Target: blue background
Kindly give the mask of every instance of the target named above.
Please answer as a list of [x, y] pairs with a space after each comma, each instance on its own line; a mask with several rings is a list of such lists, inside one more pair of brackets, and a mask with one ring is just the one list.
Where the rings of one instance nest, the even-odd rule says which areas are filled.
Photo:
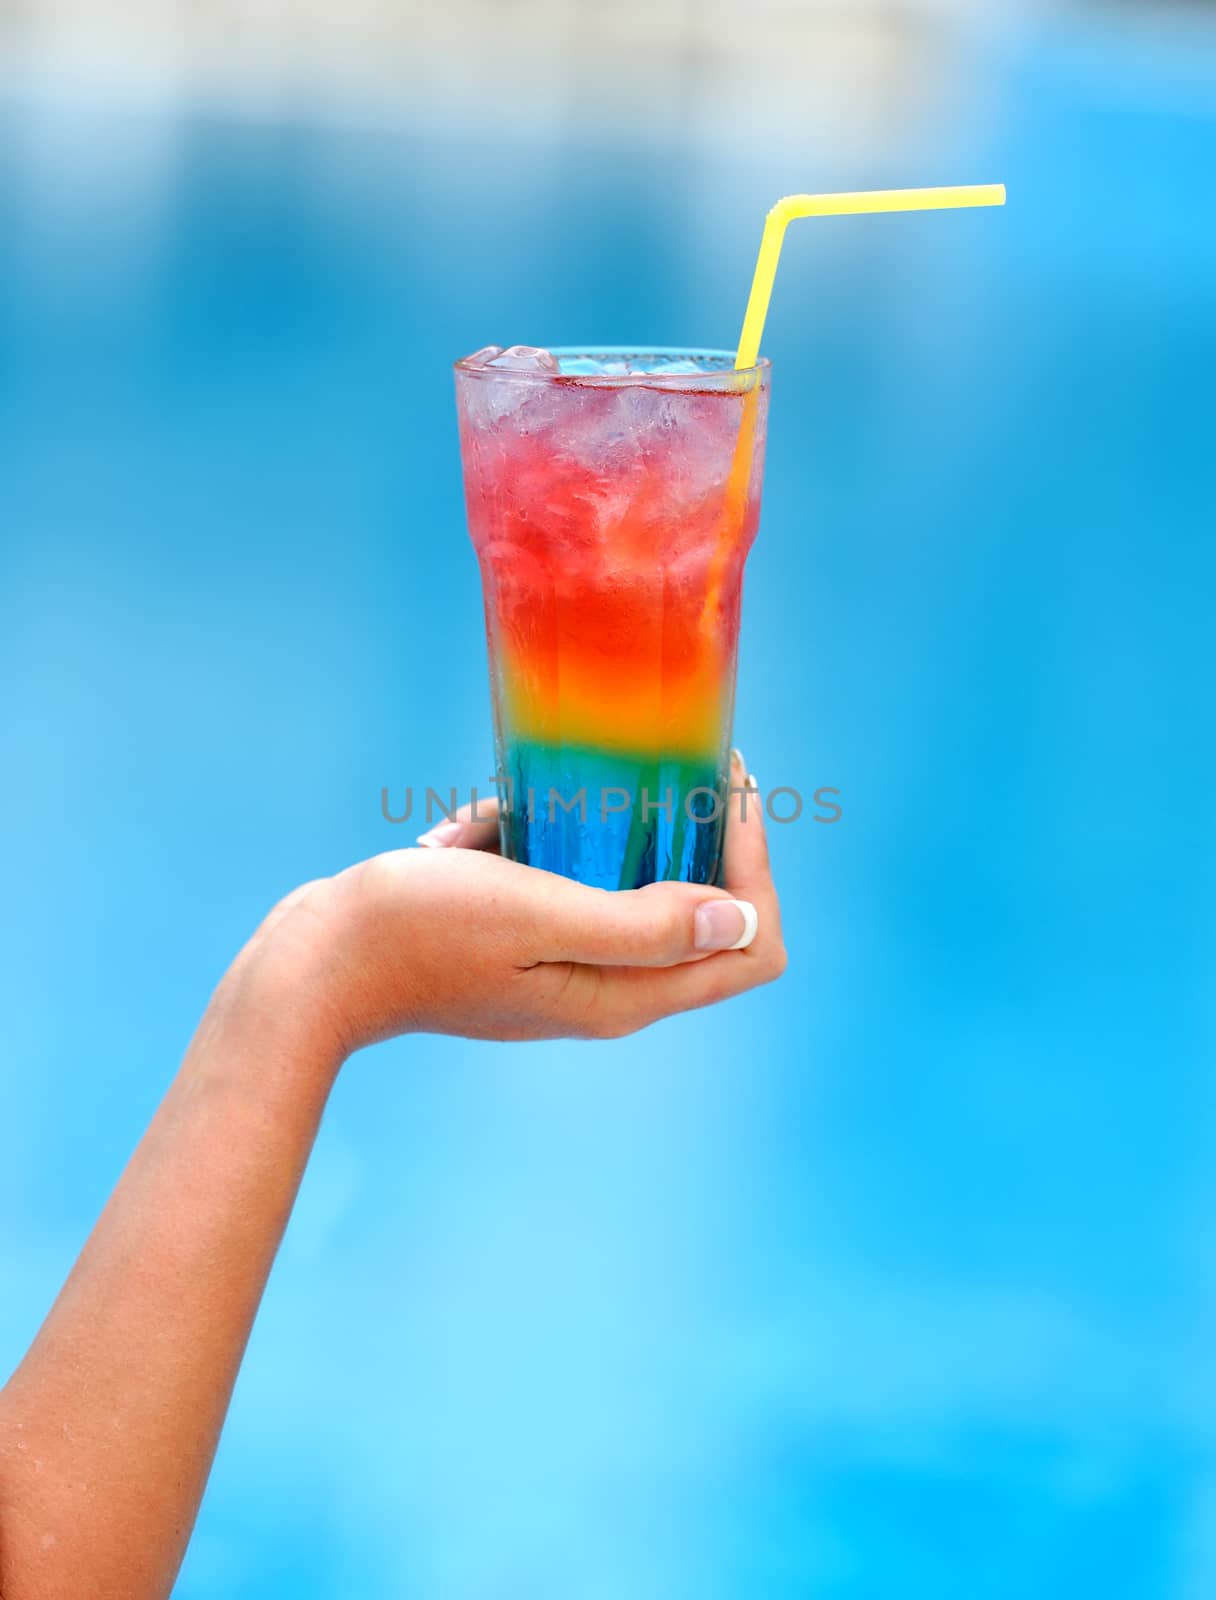
[[492, 766], [477, 570], [464, 530], [449, 361], [486, 342], [733, 344], [764, 209], [789, 190], [1004, 179], [1006, 211], [804, 225], [790, 234], [765, 342], [775, 368], [765, 515], [749, 572], [736, 735], [763, 787], [840, 788], [842, 822], [771, 828], [792, 964], [779, 987], [614, 1045], [508, 1048], [412, 1037], [353, 1060], [337, 1088], [251, 1346], [178, 1596], [664, 1600], [770, 1597], [1197, 1600], [1216, 1592], [1216, 1170], [1211, 688], [1216, 117], [1195, 59], [1114, 47], [1103, 23], [977, 47], [975, 101], [874, 167], [826, 147], [794, 168], [781, 150], [648, 149], [645, 132], [543, 145], [525, 132], [395, 130], [6, 96], [0, 103], [0, 625], [4, 916], [0, 921], [0, 1366], [17, 1361], [169, 1079], [216, 979], [269, 905], [296, 883], [407, 840], [380, 817], [380, 788], [481, 782]]

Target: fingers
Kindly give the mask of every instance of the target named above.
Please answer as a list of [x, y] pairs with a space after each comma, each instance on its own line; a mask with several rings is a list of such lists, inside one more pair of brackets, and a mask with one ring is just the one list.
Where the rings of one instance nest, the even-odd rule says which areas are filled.
[[[777, 900], [770, 876], [759, 793], [736, 762], [732, 775], [726, 835], [725, 888], [666, 882], [633, 891], [600, 891], [503, 858], [487, 848], [428, 848], [387, 852], [330, 879], [322, 914], [300, 924], [314, 941], [316, 925], [329, 926], [339, 956], [325, 965], [345, 1040], [366, 1043], [404, 1031], [433, 1031], [489, 1038], [620, 1037], [670, 1015], [731, 997], [778, 977], [786, 965]], [[451, 819], [461, 829], [493, 829], [493, 820], [464, 814]]]
[[[634, 891], [603, 891], [498, 859], [497, 802], [484, 799], [430, 830], [419, 840], [438, 874], [412, 875], [410, 903], [420, 913], [432, 889], [437, 897], [436, 912], [454, 913], [464, 894], [462, 925], [486, 929], [486, 910], [509, 952], [510, 969], [526, 982], [544, 1018], [543, 1031], [618, 1038], [671, 1014], [712, 1004], [776, 979], [786, 966], [778, 899], [771, 879], [762, 797], [738, 753], [733, 751], [725, 834], [722, 888], [665, 882]], [[436, 856], [448, 856], [447, 866], [468, 871], [445, 872]]]
[[461, 848], [498, 851], [500, 843], [498, 799], [492, 796], [480, 798], [459, 808], [450, 819], [442, 821], [419, 836], [416, 844], [428, 849], [447, 848]]
[[[772, 981], [783, 973], [787, 964], [777, 895], [771, 878], [761, 795], [734, 751], [725, 845], [725, 893], [713, 900], [703, 897], [694, 910], [694, 918], [720, 917], [724, 923], [746, 905], [753, 937], [740, 948], [726, 948], [706, 959], [703, 949], [675, 964], [656, 961], [616, 967], [602, 957], [592, 1004], [586, 1014], [592, 1031], [607, 1038], [627, 1034], [671, 1014], [710, 1005]], [[615, 902], [629, 902], [668, 891], [661, 910], [672, 919], [672, 947], [678, 943], [681, 902], [689, 886], [665, 885], [613, 898]], [[657, 946], [659, 937], [657, 915], [653, 931]]]
[[755, 781], [748, 773], [741, 752], [732, 749], [730, 788], [725, 836], [723, 882], [732, 894], [747, 895], [759, 888], [770, 893], [772, 889], [763, 800]]
[[[537, 873], [528, 880], [536, 900], [530, 923], [536, 934], [535, 959], [539, 962], [573, 962], [590, 966], [664, 968], [687, 962], [698, 962], [715, 953], [748, 950], [766, 921], [780, 942], [776, 897], [771, 885], [760, 795], [749, 783], [742, 758], [733, 752], [725, 838], [725, 889], [665, 882], [634, 891], [604, 891], [583, 886], [549, 873]], [[498, 802], [484, 799], [463, 808], [420, 838], [426, 848], [496, 849]]]
[[540, 961], [570, 961], [593, 966], [667, 967], [724, 950], [745, 948], [756, 937], [757, 908], [715, 888], [666, 882], [631, 891], [597, 891], [549, 875], [544, 909], [537, 923]]
[[754, 777], [748, 774], [741, 753], [736, 750], [732, 752], [731, 779], [724, 847], [723, 880], [728, 892], [736, 898], [749, 900], [756, 905], [763, 937], [775, 947], [781, 945], [781, 925], [779, 904], [771, 873], [763, 799]]

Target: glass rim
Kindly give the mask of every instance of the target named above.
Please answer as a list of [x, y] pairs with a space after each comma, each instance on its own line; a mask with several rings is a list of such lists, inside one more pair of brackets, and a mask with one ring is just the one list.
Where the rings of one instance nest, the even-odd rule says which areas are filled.
[[543, 371], [472, 365], [468, 356], [454, 362], [454, 370], [463, 376], [524, 383], [597, 387], [655, 387], [704, 391], [707, 387], [727, 392], [753, 387], [756, 381], [762, 382], [771, 368], [769, 359], [761, 355], [750, 368], [735, 369], [735, 350], [707, 347], [692, 347], [594, 344], [586, 345], [548, 346], [549, 352], [557, 358], [581, 358], [706, 359], [725, 364], [692, 373], [635, 372], [620, 374], [551, 373]]

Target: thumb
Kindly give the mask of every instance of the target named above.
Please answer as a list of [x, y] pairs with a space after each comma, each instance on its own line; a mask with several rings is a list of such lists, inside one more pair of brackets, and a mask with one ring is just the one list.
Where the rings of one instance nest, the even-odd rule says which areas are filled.
[[759, 918], [754, 905], [712, 888], [678, 883], [661, 883], [630, 891], [607, 891], [588, 888], [557, 878], [542, 922], [544, 951], [540, 959], [594, 965], [667, 967], [694, 960], [721, 950], [744, 950], [756, 936]]

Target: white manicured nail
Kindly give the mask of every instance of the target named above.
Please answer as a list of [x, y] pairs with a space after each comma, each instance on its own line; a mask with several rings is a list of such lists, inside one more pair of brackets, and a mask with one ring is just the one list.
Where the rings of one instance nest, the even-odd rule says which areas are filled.
[[448, 847], [454, 844], [463, 832], [463, 826], [460, 822], [449, 820], [437, 825], [419, 836], [416, 842], [419, 846], [431, 849]]
[[758, 914], [754, 904], [740, 900], [713, 900], [704, 903], [696, 911], [694, 922], [694, 946], [699, 951], [744, 950], [754, 941], [758, 928]]

